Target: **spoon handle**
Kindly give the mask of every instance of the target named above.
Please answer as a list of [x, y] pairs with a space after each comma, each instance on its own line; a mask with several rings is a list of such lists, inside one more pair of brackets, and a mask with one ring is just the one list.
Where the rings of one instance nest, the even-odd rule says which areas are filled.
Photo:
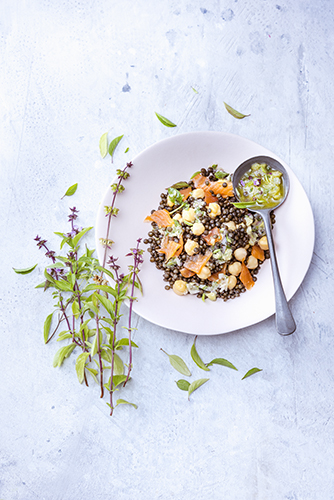
[[279, 272], [276, 255], [272, 233], [270, 215], [270, 211], [261, 213], [264, 223], [267, 237], [273, 278], [275, 295], [276, 315], [276, 328], [279, 334], [284, 336], [292, 334], [296, 329], [296, 324], [289, 308], [288, 303], [283, 288]]

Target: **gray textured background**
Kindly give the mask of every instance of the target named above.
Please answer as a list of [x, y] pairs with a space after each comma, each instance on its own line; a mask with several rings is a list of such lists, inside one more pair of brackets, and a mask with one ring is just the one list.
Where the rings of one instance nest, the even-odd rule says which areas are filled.
[[[333, 232], [332, 158], [333, 146], [333, 13], [330, 1], [209, 0], [200, 2], [149, 0], [97, 1], [3, 0], [0, 5], [0, 116], [1, 326], [0, 499], [5, 500], [148, 499], [333, 500], [334, 439], [333, 414]], [[52, 231], [65, 230], [68, 207], [75, 204], [79, 208], [81, 225], [93, 225], [100, 200], [116, 169], [151, 144], [166, 137], [197, 130], [215, 130], [235, 133], [260, 143], [283, 158], [295, 172], [307, 193], [315, 215], [316, 239], [314, 255], [307, 277], [290, 303], [299, 328], [293, 336], [285, 339], [276, 334], [273, 318], [243, 330], [221, 336], [198, 338], [197, 347], [205, 361], [219, 355], [237, 364], [239, 372], [214, 366], [208, 383], [196, 392], [189, 402], [173, 381], [179, 376], [169, 365], [160, 348], [180, 355], [189, 363], [193, 336], [163, 329], [136, 317], [138, 349], [135, 353], [133, 379], [123, 396], [138, 403], [138, 410], [123, 406], [110, 419], [105, 401], [100, 401], [97, 387], [79, 386], [71, 358], [57, 371], [51, 365], [58, 343], [42, 344], [43, 321], [51, 308], [51, 298], [33, 287], [41, 281], [45, 259], [32, 240], [38, 232], [55, 246], [59, 243]], [[99, 158], [98, 143], [101, 134], [111, 128], [111, 135], [125, 134], [112, 166]], [[223, 100], [251, 117], [237, 121], [225, 111]], [[29, 276], [16, 275], [11, 267], [27, 267], [37, 262], [41, 265]], [[179, 125], [173, 129], [164, 128], [154, 116], [156, 110]], [[68, 187], [79, 181], [78, 191], [72, 199], [60, 199]], [[264, 371], [241, 382], [241, 375], [254, 365]], [[192, 372], [199, 378], [205, 373], [195, 367]]]

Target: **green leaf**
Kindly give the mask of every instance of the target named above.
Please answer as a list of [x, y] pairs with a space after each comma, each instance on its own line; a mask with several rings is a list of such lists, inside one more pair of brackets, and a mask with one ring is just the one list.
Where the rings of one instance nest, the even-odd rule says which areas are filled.
[[238, 369], [231, 363], [227, 360], [223, 358], [216, 358], [211, 361], [211, 362], [206, 365], [209, 366], [213, 366], [211, 365], [216, 364], [220, 365], [225, 366], [238, 371]]
[[75, 183], [75, 184], [68, 188], [66, 192], [61, 199], [62, 199], [66, 196], [71, 196], [76, 192], [78, 185], [78, 183]]
[[51, 325], [53, 313], [52, 313], [48, 315], [44, 323], [44, 342], [47, 343], [48, 338]]
[[34, 264], [36, 265], [26, 268], [21, 269], [15, 268], [12, 269], [18, 274], [28, 274], [32, 272], [37, 266], [39, 264]]
[[180, 373], [186, 376], [191, 376], [191, 373], [185, 362], [184, 362], [182, 358], [176, 355], [170, 355], [162, 349], [161, 349], [169, 358], [170, 363], [174, 369], [178, 371]]
[[69, 357], [72, 352], [76, 346], [75, 342], [70, 344], [65, 346], [64, 346], [58, 350], [54, 358], [53, 362], [53, 366], [56, 367], [60, 367], [62, 364], [65, 358]]
[[93, 369], [89, 367], [86, 367], [86, 368], [90, 374], [91, 374], [93, 378], [96, 383], [99, 383], [97, 378], [98, 372], [98, 370]]
[[193, 91], [197, 94], [198, 94], [198, 91], [193, 87], [191, 87]]
[[259, 369], [255, 367], [251, 369], [242, 377], [241, 381], [242, 380], [258, 372], [262, 371], [262, 369]]
[[129, 402], [123, 399], [119, 399], [117, 400], [116, 401], [115, 409], [118, 405], [123, 404], [125, 404], [133, 406], [136, 410], [138, 407], [136, 404], [132, 403]]
[[234, 117], [238, 119], [242, 119], [246, 117], [250, 116], [250, 114], [246, 115], [241, 113], [237, 111], [226, 103], [224, 102], [225, 107], [228, 112]]
[[89, 352], [82, 352], [78, 357], [76, 361], [76, 365], [75, 366], [78, 379], [80, 384], [84, 381], [85, 364], [89, 355]]
[[190, 386], [190, 382], [184, 379], [179, 379], [181, 380], [176, 381], [177, 386], [179, 389], [184, 391], [188, 391], [188, 390]]
[[191, 383], [188, 389], [188, 400], [190, 397], [190, 395], [202, 385], [208, 381], [210, 379], [206, 378], [202, 378], [202, 379], [195, 380], [195, 381]]
[[[97, 339], [98, 341], [97, 333], [96, 331], [96, 334], [95, 334], [91, 349], [91, 354], [92, 358], [97, 352], [98, 344]], [[100, 342], [99, 345], [101, 346], [103, 338], [103, 336], [101, 331], [99, 331], [99, 338]]]
[[176, 127], [176, 125], [168, 119], [156, 112], [155, 113], [156, 115], [159, 120], [164, 126], [169, 127]]
[[174, 189], [181, 190], [179, 189], [184, 189], [189, 187], [189, 185], [188, 183], [184, 181], [181, 181], [176, 183], [171, 186], [170, 187], [169, 189], [173, 188]]
[[97, 295], [98, 300], [99, 300], [110, 315], [113, 315], [114, 313], [113, 307], [113, 303], [108, 299], [105, 297], [101, 295]]
[[80, 232], [72, 239], [74, 246], [76, 246], [81, 238], [90, 230], [94, 227], [88, 227], [86, 228], [85, 228]]
[[108, 152], [108, 131], [101, 136], [101, 137], [99, 141], [99, 147], [100, 153], [103, 159], [107, 154]]
[[[116, 349], [121, 346], [128, 346], [129, 344], [129, 339], [127, 338], [122, 338], [115, 343], [115, 347]], [[138, 345], [136, 344], [131, 340], [131, 346], [137, 348], [138, 348]]]
[[200, 171], [196, 171], [191, 177], [190, 179], [192, 179], [198, 175], [199, 173], [200, 175]]
[[198, 353], [196, 347], [195, 343], [197, 338], [197, 336], [196, 336], [190, 352], [191, 354], [191, 356], [196, 365], [203, 370], [208, 371], [210, 371], [204, 363]]
[[174, 188], [170, 187], [172, 188], [168, 188], [167, 193], [168, 191], [168, 196], [171, 202], [173, 203], [182, 204], [183, 200], [183, 198], [181, 194], [178, 189]]
[[125, 375], [114, 375], [113, 378], [113, 389], [114, 389], [121, 384], [127, 379], [127, 376]]
[[115, 353], [114, 354], [114, 375], [123, 375], [124, 373], [124, 364], [121, 358]]
[[123, 138], [124, 134], [122, 135], [117, 137], [110, 142], [109, 149], [109, 153], [112, 159], [113, 159], [113, 155], [116, 148], [118, 144], [121, 140]]
[[78, 302], [79, 301], [75, 300], [74, 301], [72, 304], [72, 312], [76, 319], [78, 319], [80, 315], [80, 311], [79, 307]]
[[125, 153], [127, 153], [129, 151], [129, 147], [128, 146], [124, 152]]

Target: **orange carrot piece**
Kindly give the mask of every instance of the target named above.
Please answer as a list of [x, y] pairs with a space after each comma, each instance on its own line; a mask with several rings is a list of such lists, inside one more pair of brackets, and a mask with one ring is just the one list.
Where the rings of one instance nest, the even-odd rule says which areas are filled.
[[166, 258], [166, 262], [175, 255], [175, 252], [179, 249], [180, 245], [181, 244], [174, 241], [174, 240], [169, 238], [165, 236], [162, 241], [162, 243], [161, 248], [157, 251], [160, 253], [164, 253]]
[[185, 188], [179, 191], [182, 196], [184, 201], [189, 197], [191, 192], [192, 192], [192, 188], [190, 187], [186, 188]]
[[258, 245], [254, 245], [252, 249], [251, 254], [253, 256], [257, 259], [263, 261], [265, 259], [264, 252]]
[[241, 281], [246, 288], [248, 290], [249, 290], [254, 286], [254, 282], [250, 272], [243, 260], [242, 265], [242, 269], [239, 277]]
[[163, 209], [155, 211], [151, 214], [145, 218], [144, 222], [153, 222], [157, 223], [159, 227], [165, 227], [172, 226], [174, 223], [173, 219], [171, 218], [169, 213], [167, 210]]
[[180, 271], [181, 274], [184, 278], [188, 278], [194, 276], [195, 274], [194, 272], [189, 270], [190, 269], [182, 268]]
[[211, 229], [207, 235], [206, 236], [203, 232], [202, 237], [206, 243], [211, 246], [218, 242], [222, 240], [222, 236], [218, 228], [216, 227], [215, 226], [212, 230]]
[[207, 251], [205, 255], [199, 254], [195, 254], [197, 255], [188, 258], [184, 264], [184, 267], [196, 273], [196, 274], [200, 273], [203, 268], [212, 256], [212, 252], [211, 251]]

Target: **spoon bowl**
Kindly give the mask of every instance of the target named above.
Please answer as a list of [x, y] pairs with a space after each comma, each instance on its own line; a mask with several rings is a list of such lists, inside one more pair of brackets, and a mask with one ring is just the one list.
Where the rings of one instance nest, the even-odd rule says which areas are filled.
[[276, 328], [279, 334], [284, 336], [292, 334], [296, 328], [296, 324], [289, 308], [280, 277], [273, 238], [270, 215], [272, 211], [280, 206], [285, 200], [288, 194], [290, 186], [289, 177], [287, 172], [283, 165], [275, 159], [267, 156], [257, 156], [246, 160], [234, 171], [232, 181], [234, 194], [239, 201], [243, 201], [239, 198], [237, 188], [241, 179], [246, 172], [251, 168], [254, 163], [264, 163], [276, 170], [282, 172], [283, 184], [283, 195], [274, 206], [266, 207], [262, 207], [256, 203], [251, 206], [247, 206], [248, 210], [259, 214], [262, 218], [264, 223], [270, 255], [271, 266], [273, 278], [275, 295], [276, 321]]

